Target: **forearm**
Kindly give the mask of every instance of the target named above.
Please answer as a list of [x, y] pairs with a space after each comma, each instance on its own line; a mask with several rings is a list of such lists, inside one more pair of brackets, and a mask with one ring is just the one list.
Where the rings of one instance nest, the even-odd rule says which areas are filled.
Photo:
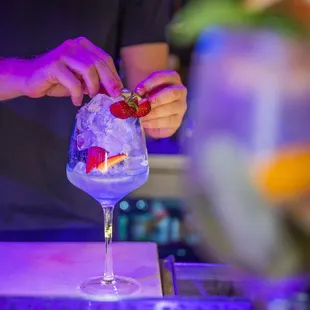
[[139, 83], [146, 78], [152, 73], [156, 71], [167, 70], [168, 68], [168, 62], [169, 50], [167, 44], [161, 43], [157, 43], [151, 44], [140, 45], [124, 48], [121, 53], [126, 76], [126, 84], [130, 89], [134, 89], [137, 85]]
[[11, 99], [22, 96], [24, 87], [25, 77], [25, 73], [27, 64], [27, 60], [13, 59], [8, 58], [6, 59], [0, 59], [0, 101]]

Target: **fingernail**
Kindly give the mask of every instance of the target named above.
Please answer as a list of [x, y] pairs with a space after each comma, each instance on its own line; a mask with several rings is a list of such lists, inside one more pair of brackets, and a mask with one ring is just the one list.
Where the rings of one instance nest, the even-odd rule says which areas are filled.
[[137, 86], [135, 90], [136, 93], [140, 95], [143, 95], [144, 93], [144, 91], [142, 87], [141, 86]]
[[113, 88], [111, 95], [114, 97], [119, 97], [121, 94], [121, 89], [117, 87]]
[[149, 102], [152, 104], [156, 103], [156, 96], [154, 95], [149, 95], [148, 98]]
[[72, 98], [72, 102], [74, 106], [79, 107], [82, 103], [80, 99], [78, 98]]
[[120, 79], [119, 81], [119, 85], [120, 89], [123, 89], [124, 87], [123, 83]]

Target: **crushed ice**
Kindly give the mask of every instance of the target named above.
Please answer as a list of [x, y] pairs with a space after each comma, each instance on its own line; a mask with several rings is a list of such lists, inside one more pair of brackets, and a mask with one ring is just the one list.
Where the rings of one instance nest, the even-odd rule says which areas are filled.
[[[113, 99], [103, 94], [98, 94], [87, 104], [80, 109], [77, 115], [76, 124], [78, 130], [77, 141], [77, 148], [81, 151], [87, 149], [92, 146], [98, 146], [103, 148], [108, 151], [110, 156], [122, 153], [128, 154], [129, 156], [125, 163], [126, 169], [136, 169], [143, 163], [147, 162], [147, 159], [144, 153], [143, 144], [144, 144], [140, 126], [135, 122], [140, 122], [134, 118], [129, 118], [125, 120], [118, 119], [112, 116], [110, 112], [109, 106], [113, 103]], [[113, 167], [109, 173], [117, 173], [118, 167]], [[121, 165], [118, 165], [120, 169], [125, 168]]]

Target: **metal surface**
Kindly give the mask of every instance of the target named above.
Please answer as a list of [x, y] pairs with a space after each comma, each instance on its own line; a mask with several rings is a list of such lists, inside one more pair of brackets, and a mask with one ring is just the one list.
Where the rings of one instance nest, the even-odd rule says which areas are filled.
[[238, 288], [238, 280], [233, 277], [228, 267], [224, 265], [198, 264], [199, 263], [175, 263], [174, 267], [175, 271], [175, 276], [177, 284], [179, 295], [184, 296], [194, 296], [208, 298], [216, 296], [235, 297], [242, 297], [241, 291]]
[[178, 295], [178, 290], [177, 283], [174, 266], [175, 262], [174, 256], [168, 256], [167, 258], [160, 260], [160, 266], [161, 278], [163, 295], [166, 296], [174, 296]]
[[161, 270], [161, 277], [163, 292], [164, 296], [173, 296], [210, 297], [218, 296], [233, 297], [243, 297], [238, 287], [238, 282], [232, 275], [228, 267], [224, 265], [193, 263], [175, 263], [174, 256], [170, 256], [160, 262]]
[[228, 298], [233, 298], [244, 297], [239, 289], [238, 280], [233, 277], [228, 267], [224, 265], [189, 263], [174, 263], [174, 257], [169, 257], [161, 262], [162, 277], [162, 283], [164, 296], [169, 296], [173, 295], [208, 299], [217, 296]]

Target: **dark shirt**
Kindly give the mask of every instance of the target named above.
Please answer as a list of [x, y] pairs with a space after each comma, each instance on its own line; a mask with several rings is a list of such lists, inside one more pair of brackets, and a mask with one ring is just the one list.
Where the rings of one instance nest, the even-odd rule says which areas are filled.
[[[0, 103], [0, 218], [0, 230], [35, 229], [45, 229], [87, 227], [98, 224], [102, 226], [103, 220], [101, 208], [93, 199], [69, 183], [65, 172], [67, 157], [68, 144], [76, 111], [69, 98], [55, 98], [47, 97], [39, 99], [21, 98]], [[153, 42], [164, 42], [167, 19], [167, 0], [55, 0], [51, 1], [23, 0], [6, 0], [1, 2], [0, 17], [0, 57], [11, 57], [30, 58], [53, 49], [69, 38], [85, 37], [107, 52], [116, 60], [122, 47]]]

